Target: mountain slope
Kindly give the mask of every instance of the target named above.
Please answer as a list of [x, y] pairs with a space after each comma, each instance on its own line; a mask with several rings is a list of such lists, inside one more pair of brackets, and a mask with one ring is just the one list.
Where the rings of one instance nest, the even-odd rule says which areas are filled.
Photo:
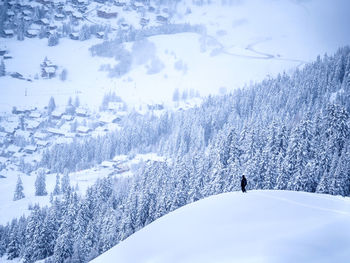
[[94, 263], [105, 262], [197, 262], [348, 262], [350, 255], [350, 199], [341, 197], [299, 192], [277, 191], [251, 191], [246, 194], [237, 192], [218, 195], [190, 204], [163, 217], [137, 232], [129, 238], [92, 261]]

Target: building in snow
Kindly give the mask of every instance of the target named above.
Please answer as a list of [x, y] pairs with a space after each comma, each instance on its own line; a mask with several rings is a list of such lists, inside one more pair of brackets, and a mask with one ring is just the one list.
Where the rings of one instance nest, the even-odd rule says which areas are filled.
[[97, 9], [97, 16], [103, 18], [107, 19], [116, 18], [118, 15], [118, 10], [116, 6], [102, 6], [101, 8]]

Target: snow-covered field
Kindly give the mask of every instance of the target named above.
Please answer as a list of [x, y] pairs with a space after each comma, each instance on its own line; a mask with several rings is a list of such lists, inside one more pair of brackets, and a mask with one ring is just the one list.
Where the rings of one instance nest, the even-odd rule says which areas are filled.
[[[194, 89], [205, 95], [226, 91], [230, 91], [247, 83], [261, 80], [267, 76], [292, 70], [306, 62], [314, 59], [319, 54], [334, 52], [340, 45], [350, 44], [350, 38], [345, 25], [350, 23], [347, 11], [350, 3], [346, 0], [300, 1], [262, 1], [253, 0], [249, 1], [212, 1], [212, 5], [196, 6], [185, 0], [177, 6], [177, 14], [171, 18], [171, 23], [185, 23], [206, 25], [207, 33], [203, 35], [188, 33], [155, 36], [148, 39], [154, 47], [148, 57], [139, 63], [141, 57], [150, 50], [145, 50], [132, 55], [132, 65], [130, 71], [120, 78], [109, 78], [107, 72], [100, 70], [101, 66], [106, 65], [115, 66], [118, 62], [112, 58], [91, 57], [88, 48], [104, 40], [94, 38], [83, 42], [60, 38], [59, 46], [47, 47], [47, 39], [27, 39], [20, 41], [13, 39], [1, 39], [1, 46], [5, 46], [13, 58], [5, 61], [7, 72], [18, 72], [26, 78], [31, 78], [33, 82], [6, 77], [0, 77], [0, 111], [8, 111], [14, 106], [34, 105], [39, 106], [46, 106], [50, 96], [54, 96], [57, 104], [65, 105], [69, 97], [79, 96], [82, 103], [92, 108], [98, 108], [105, 93], [113, 90], [131, 106], [147, 103], [171, 102], [174, 89]], [[46, 56], [58, 67], [58, 73], [65, 68], [68, 72], [66, 81], [61, 81], [57, 78], [49, 80], [34, 77], [40, 73], [40, 64]], [[149, 69], [157, 65], [157, 70], [149, 75]], [[133, 12], [127, 20], [134, 21]], [[128, 43], [125, 48], [131, 47], [132, 43]], [[327, 23], [332, 20], [332, 27]]]
[[205, 262], [266, 262], [270, 263], [279, 262], [332, 262], [345, 263], [350, 261], [350, 199], [341, 197], [301, 192], [277, 191], [248, 191], [247, 194], [236, 192], [217, 195], [191, 204], [177, 210], [155, 221], [116, 246], [92, 261], [93, 263], [126, 262], [180, 262], [184, 263]]

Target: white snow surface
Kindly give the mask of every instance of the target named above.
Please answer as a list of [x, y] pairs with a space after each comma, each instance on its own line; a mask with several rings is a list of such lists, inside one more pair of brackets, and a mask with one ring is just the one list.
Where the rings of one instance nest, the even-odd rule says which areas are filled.
[[349, 262], [350, 256], [350, 199], [341, 197], [301, 192], [279, 191], [264, 191], [250, 191], [246, 194], [239, 192], [228, 193], [210, 197], [183, 207], [157, 220], [134, 234], [122, 242], [92, 261], [92, 263], [137, 262], [153, 263], [164, 262], [200, 263], [211, 262], [266, 262], [270, 263], [285, 262], [333, 262], [342, 263]]

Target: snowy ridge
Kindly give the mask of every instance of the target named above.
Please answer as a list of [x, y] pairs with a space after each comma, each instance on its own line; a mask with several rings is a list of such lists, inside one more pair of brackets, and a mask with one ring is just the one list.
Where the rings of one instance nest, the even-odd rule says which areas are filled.
[[244, 262], [348, 262], [350, 255], [349, 247], [350, 243], [350, 198], [300, 192], [278, 191], [251, 191], [246, 194], [236, 192], [216, 195], [183, 207], [157, 220], [139, 231], [121, 243], [95, 259], [92, 263], [127, 262]]

